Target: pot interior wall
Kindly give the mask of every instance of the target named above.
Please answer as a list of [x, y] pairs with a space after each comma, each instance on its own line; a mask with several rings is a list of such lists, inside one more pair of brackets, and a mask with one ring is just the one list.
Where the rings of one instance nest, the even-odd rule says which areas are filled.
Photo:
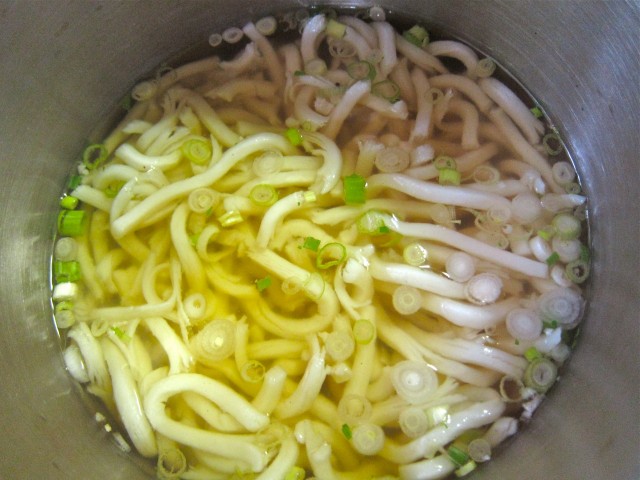
[[[3, 108], [0, 124], [0, 191], [4, 202], [1, 217], [2, 312], [1, 371], [3, 385], [0, 445], [5, 453], [0, 478], [96, 479], [148, 479], [145, 468], [121, 453], [91, 416], [90, 410], [64, 371], [48, 300], [48, 260], [51, 250], [56, 202], [74, 159], [97, 124], [135, 84], [158, 64], [225, 27], [256, 19], [267, 12], [307, 3], [278, 0], [268, 4], [251, 0], [174, 2], [167, 0], [128, 2], [26, 2], [0, 1], [0, 96]], [[591, 202], [594, 269], [591, 303], [578, 348], [561, 382], [537, 414], [532, 425], [475, 478], [514, 478], [534, 480], [544, 477], [573, 479], [640, 478], [638, 383], [638, 267], [638, 211], [633, 207], [639, 178], [637, 162], [640, 102], [638, 53], [639, 7], [625, 2], [557, 2], [551, 3], [527, 2], [407, 1], [379, 2], [389, 8], [426, 21], [476, 45], [515, 73], [551, 113], [568, 139]]]

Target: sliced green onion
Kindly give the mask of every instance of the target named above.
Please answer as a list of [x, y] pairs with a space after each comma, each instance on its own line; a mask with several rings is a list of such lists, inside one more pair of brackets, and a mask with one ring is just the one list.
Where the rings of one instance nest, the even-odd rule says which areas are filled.
[[380, 211], [371, 209], [365, 212], [355, 221], [359, 232], [363, 234], [376, 235], [383, 233], [380, 229], [387, 228], [385, 222], [386, 214]]
[[448, 169], [453, 169], [453, 170], [457, 169], [457, 165], [456, 160], [449, 156], [443, 155], [438, 155], [434, 161], [434, 165], [437, 170]]
[[458, 467], [465, 465], [470, 459], [468, 454], [464, 451], [455, 445], [451, 445], [447, 450], [447, 453], [452, 462]]
[[270, 206], [274, 204], [278, 199], [278, 193], [275, 188], [271, 185], [267, 184], [260, 184], [253, 187], [249, 195], [250, 200], [255, 204], [259, 206]]
[[210, 142], [204, 139], [198, 138], [192, 138], [184, 143], [181, 147], [182, 154], [191, 162], [196, 165], [206, 165], [210, 162], [212, 155], [212, 148]]
[[557, 252], [553, 252], [545, 261], [546, 262], [548, 266], [552, 266], [556, 264], [560, 259], [560, 257], [558, 253]]
[[250, 383], [256, 383], [260, 382], [263, 378], [266, 370], [264, 365], [260, 362], [256, 360], [250, 360], [242, 365], [240, 372], [242, 379]]
[[317, 252], [321, 242], [319, 239], [312, 237], [306, 237], [302, 246], [300, 247], [302, 248]]
[[406, 263], [413, 266], [418, 266], [422, 265], [427, 261], [428, 257], [428, 252], [421, 244], [417, 242], [413, 242], [406, 246], [403, 251], [403, 257]]
[[78, 246], [78, 242], [74, 239], [70, 237], [62, 237], [57, 240], [54, 249], [54, 257], [56, 260], [65, 261], [75, 260], [77, 255]]
[[320, 269], [326, 269], [341, 264], [346, 260], [347, 254], [346, 248], [343, 244], [336, 242], [331, 242], [324, 245], [318, 252], [316, 259], [316, 266]]
[[444, 92], [439, 88], [431, 87], [426, 93], [426, 98], [428, 102], [434, 105], [436, 105], [441, 102], [444, 98]]
[[535, 390], [539, 393], [545, 393], [553, 384], [556, 380], [557, 376], [557, 367], [552, 361], [544, 357], [540, 357], [532, 361], [527, 367], [525, 371], [523, 381], [526, 386]]
[[307, 74], [303, 71], [301, 70], [297, 70], [294, 72], [294, 76], [303, 76]]
[[302, 135], [298, 129], [294, 128], [288, 128], [285, 132], [285, 136], [290, 143], [294, 146], [298, 146], [302, 144], [303, 139]]
[[327, 65], [325, 61], [320, 58], [314, 58], [305, 64], [305, 72], [310, 75], [320, 76], [324, 74], [327, 70]]
[[582, 244], [581, 245], [580, 252], [580, 256], [579, 258], [583, 261], [587, 263], [589, 263], [591, 258], [591, 254], [589, 249], [586, 245]]
[[124, 331], [117, 326], [112, 327], [112, 329], [114, 333], [120, 340], [127, 341], [131, 340], [131, 337], [124, 332]]
[[57, 224], [59, 233], [64, 236], [77, 236], [83, 234], [85, 226], [85, 212], [82, 210], [64, 210], [59, 213]]
[[80, 175], [74, 175], [72, 176], [71, 176], [68, 182], [68, 187], [70, 190], [74, 190], [76, 188], [82, 183], [82, 178], [84, 178]]
[[351, 442], [355, 450], [364, 455], [375, 455], [383, 448], [385, 440], [385, 435], [383, 429], [379, 425], [366, 423], [367, 424], [360, 424], [353, 429]]
[[429, 428], [429, 421], [423, 409], [418, 407], [407, 407], [399, 414], [398, 422], [402, 432], [410, 438], [416, 438], [426, 433]]
[[115, 181], [108, 184], [104, 191], [105, 195], [109, 198], [115, 198], [125, 184], [127, 182], [121, 181]]
[[454, 471], [454, 474], [458, 477], [462, 477], [467, 475], [477, 468], [477, 464], [474, 460], [470, 460]]
[[580, 194], [582, 190], [580, 184], [576, 182], [570, 182], [563, 185], [565, 192], [568, 194], [576, 195]]
[[272, 281], [270, 277], [266, 275], [266, 277], [259, 279], [255, 281], [256, 286], [259, 292], [263, 291], [271, 285]]
[[353, 174], [343, 178], [343, 196], [344, 200], [347, 205], [354, 205], [366, 203], [366, 181], [363, 176], [357, 174]]
[[69, 210], [73, 210], [77, 207], [79, 202], [78, 198], [69, 195], [65, 195], [60, 201], [60, 207]]
[[514, 403], [522, 401], [523, 395], [524, 385], [520, 379], [509, 375], [505, 375], [507, 376], [502, 377], [499, 384], [499, 391], [501, 396], [503, 400], [510, 403]]
[[410, 315], [417, 312], [422, 307], [422, 297], [419, 290], [412, 286], [402, 285], [396, 288], [392, 296], [392, 302], [393, 306], [397, 312], [403, 315]]
[[542, 354], [534, 347], [530, 347], [525, 351], [524, 355], [526, 359], [530, 362], [542, 357]]
[[304, 469], [300, 467], [296, 466], [293, 466], [287, 473], [284, 478], [284, 480], [305, 480], [306, 477], [306, 473]]
[[347, 440], [351, 440], [352, 438], [352, 431], [348, 424], [347, 425], [346, 423], [342, 425], [341, 430], [342, 433]]
[[543, 114], [542, 110], [537, 106], [530, 108], [531, 113], [537, 118], [542, 118]]
[[557, 320], [552, 320], [548, 321], [543, 321], [543, 328], [546, 329], [554, 329], [558, 328], [559, 325]]
[[357, 80], [373, 80], [376, 75], [376, 70], [374, 66], [370, 62], [366, 61], [357, 61], [352, 63], [347, 66], [347, 72], [352, 79]]
[[109, 153], [107, 149], [104, 145], [100, 144], [92, 144], [85, 149], [83, 153], [82, 161], [85, 167], [89, 170], [93, 170], [103, 164], [107, 160]]
[[392, 103], [397, 102], [400, 98], [400, 90], [397, 84], [390, 80], [384, 80], [373, 84], [371, 91], [375, 95], [381, 97], [387, 100]]
[[429, 42], [429, 36], [428, 32], [425, 28], [421, 26], [416, 24], [407, 31], [403, 32], [403, 36], [406, 40], [415, 45], [419, 47], [425, 47]]
[[242, 222], [244, 220], [240, 212], [236, 210], [231, 210], [218, 217], [218, 221], [219, 221], [222, 227], [227, 227], [235, 225]]
[[546, 152], [550, 155], [554, 156], [560, 154], [563, 150], [563, 146], [560, 138], [557, 133], [550, 133], [543, 136], [542, 143], [544, 147]]
[[359, 424], [368, 421], [372, 412], [372, 406], [370, 401], [362, 395], [356, 394], [344, 394], [338, 403], [338, 407], [337, 412], [339, 420], [346, 423]]
[[277, 29], [277, 20], [272, 16], [268, 16], [260, 19], [254, 24], [259, 33], [266, 36], [272, 35]]
[[76, 261], [57, 261], [59, 260], [53, 262], [53, 272], [56, 283], [67, 282], [75, 282], [79, 281], [81, 277], [80, 264]]
[[448, 428], [448, 425], [450, 421], [450, 416], [447, 407], [443, 406], [435, 406], [437, 407], [432, 407], [426, 410], [425, 413], [429, 422], [430, 429], [438, 425], [442, 425], [444, 428]]
[[588, 277], [590, 272], [590, 268], [589, 263], [581, 259], [576, 260], [568, 263], [565, 267], [565, 273], [568, 279], [574, 283], [579, 284], [583, 283]]
[[434, 393], [438, 387], [438, 378], [436, 372], [425, 361], [419, 360], [404, 360], [393, 365], [390, 376], [392, 384], [398, 396], [411, 404], [420, 404], [428, 400]]
[[395, 173], [404, 171], [409, 167], [411, 160], [409, 152], [404, 149], [397, 147], [388, 147], [379, 151], [376, 155], [374, 163], [379, 171], [385, 173]]
[[550, 224], [554, 227], [557, 236], [564, 240], [571, 240], [579, 237], [581, 233], [581, 221], [572, 214], [564, 213], [560, 213], [555, 216]]
[[367, 344], [371, 342], [375, 337], [376, 331], [374, 324], [370, 321], [365, 319], [358, 319], [353, 325], [353, 334], [355, 341], [359, 344]]
[[439, 176], [439, 184], [444, 185], [460, 185], [461, 181], [461, 175], [459, 171], [454, 169], [445, 168], [438, 170]]
[[552, 165], [552, 174], [555, 181], [560, 185], [564, 185], [574, 181], [576, 177], [576, 173], [573, 167], [569, 162], [565, 161], [559, 161]]
[[485, 78], [489, 77], [494, 73], [496, 69], [496, 65], [493, 59], [487, 57], [478, 61], [475, 71], [476, 75], [481, 78]]
[[339, 362], [345, 361], [353, 354], [355, 347], [355, 343], [351, 334], [346, 331], [342, 330], [340, 331], [333, 331], [325, 338], [325, 348], [327, 353], [334, 361]]
[[346, 30], [346, 25], [331, 18], [328, 21], [326, 25], [325, 32], [328, 36], [335, 38], [340, 38], [344, 37]]
[[193, 190], [188, 197], [188, 205], [192, 212], [206, 214], [218, 205], [221, 196], [220, 193], [210, 188], [203, 187]]
[[473, 176], [474, 181], [480, 184], [491, 185], [497, 183], [500, 179], [500, 172], [494, 167], [487, 165], [480, 165], [474, 169], [472, 176]]
[[543, 239], [543, 240], [548, 241], [554, 236], [555, 232], [555, 227], [549, 225], [537, 231], [537, 235]]

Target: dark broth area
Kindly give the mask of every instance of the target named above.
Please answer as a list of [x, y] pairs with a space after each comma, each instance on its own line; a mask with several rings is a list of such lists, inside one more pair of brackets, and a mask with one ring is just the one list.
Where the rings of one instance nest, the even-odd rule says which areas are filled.
[[[204, 38], [202, 43], [189, 48], [184, 53], [160, 66], [159, 73], [169, 67], [174, 67], [212, 55], [218, 55], [222, 59], [231, 59], [241, 51], [247, 43], [246, 38], [234, 45], [224, 44], [212, 48]], [[126, 437], [125, 429], [115, 427], [120, 422], [111, 416], [97, 399], [80, 388], [81, 394], [91, 413], [101, 412], [95, 417], [101, 432], [108, 434], [112, 429], [119, 431]], [[491, 76], [498, 79], [514, 91], [530, 108], [538, 105], [526, 89], [511, 73], [507, 72], [497, 64], [496, 72]], [[124, 115], [123, 106], [129, 107], [131, 98], [127, 97], [121, 101], [108, 121], [99, 126], [91, 137], [91, 143], [96, 142], [103, 138]], [[279, 28], [274, 43], [285, 43], [298, 36], [297, 30], [281, 32], [286, 23], [287, 13], [273, 14], [279, 21]], [[415, 21], [394, 13], [388, 13], [387, 20], [401, 32], [414, 25]], [[429, 27], [428, 18], [424, 25], [428, 29], [431, 42], [451, 38], [446, 33]], [[465, 67], [456, 60], [443, 58], [442, 63], [453, 73], [461, 73]], [[155, 461], [150, 462], [135, 455], [131, 455], [136, 457], [134, 461], [145, 471], [153, 474]], [[519, 403], [509, 404], [504, 414], [518, 418], [522, 408]], [[552, 162], [565, 161], [573, 163], [566, 147], [560, 153], [552, 157]], [[573, 346], [580, 328], [565, 332], [565, 343]], [[507, 447], [512, 438], [510, 438], [494, 450], [493, 458]], [[347, 9], [338, 13], [365, 16], [367, 12]], [[588, 228], [582, 231], [582, 242], [589, 246]], [[549, 123], [549, 118], [545, 112], [546, 132], [556, 131]], [[62, 348], [67, 345], [66, 331], [60, 331]], [[309, 9], [310, 16], [319, 13], [329, 13], [325, 9]], [[466, 216], [462, 218], [463, 225], [473, 223], [473, 217]], [[479, 58], [484, 58], [483, 53], [477, 51]], [[154, 78], [157, 72], [153, 72], [148, 78]], [[421, 318], [417, 315], [414, 322], [419, 322]], [[585, 209], [584, 216], [588, 215]]]

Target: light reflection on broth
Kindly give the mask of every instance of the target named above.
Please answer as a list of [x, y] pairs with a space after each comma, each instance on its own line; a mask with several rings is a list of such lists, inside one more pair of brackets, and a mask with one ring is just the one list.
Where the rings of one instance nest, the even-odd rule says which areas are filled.
[[465, 475], [492, 457], [492, 450], [528, 421], [567, 358], [585, 304], [581, 288], [589, 270], [584, 198], [557, 132], [543, 121], [539, 108], [515, 94], [493, 62], [458, 41], [432, 39], [421, 25], [395, 30], [378, 9], [370, 17], [299, 11], [276, 19], [280, 30], [302, 30], [298, 40], [273, 41], [273, 18], [211, 36], [211, 45], [241, 42], [234, 58], [209, 57], [160, 73], [132, 89], [135, 105], [102, 143], [88, 148], [62, 204], [53, 265], [55, 317], [66, 338], [65, 361], [70, 374], [105, 404], [138, 454], [156, 459], [159, 478], [245, 478], [278, 479], [384, 478], [423, 479]]

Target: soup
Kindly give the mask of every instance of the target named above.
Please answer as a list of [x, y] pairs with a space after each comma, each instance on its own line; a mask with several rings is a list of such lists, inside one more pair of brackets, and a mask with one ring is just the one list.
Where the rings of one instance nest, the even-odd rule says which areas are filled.
[[[277, 479], [386, 478], [425, 479], [468, 474], [531, 417], [568, 357], [585, 302], [581, 287], [589, 272], [584, 196], [556, 130], [548, 124], [539, 108], [506, 85], [494, 62], [455, 40], [432, 40], [422, 25], [396, 30], [375, 6], [363, 16], [303, 11], [277, 19], [271, 17], [211, 36], [211, 45], [240, 42], [237, 56], [213, 56], [160, 72], [132, 89], [133, 104], [121, 122], [101, 143], [88, 146], [61, 204], [53, 264], [55, 320], [65, 339], [64, 360], [71, 375], [102, 401], [125, 435], [115, 435], [122, 447], [156, 460], [159, 478], [246, 478]], [[295, 27], [299, 38], [271, 39], [275, 31]]]

